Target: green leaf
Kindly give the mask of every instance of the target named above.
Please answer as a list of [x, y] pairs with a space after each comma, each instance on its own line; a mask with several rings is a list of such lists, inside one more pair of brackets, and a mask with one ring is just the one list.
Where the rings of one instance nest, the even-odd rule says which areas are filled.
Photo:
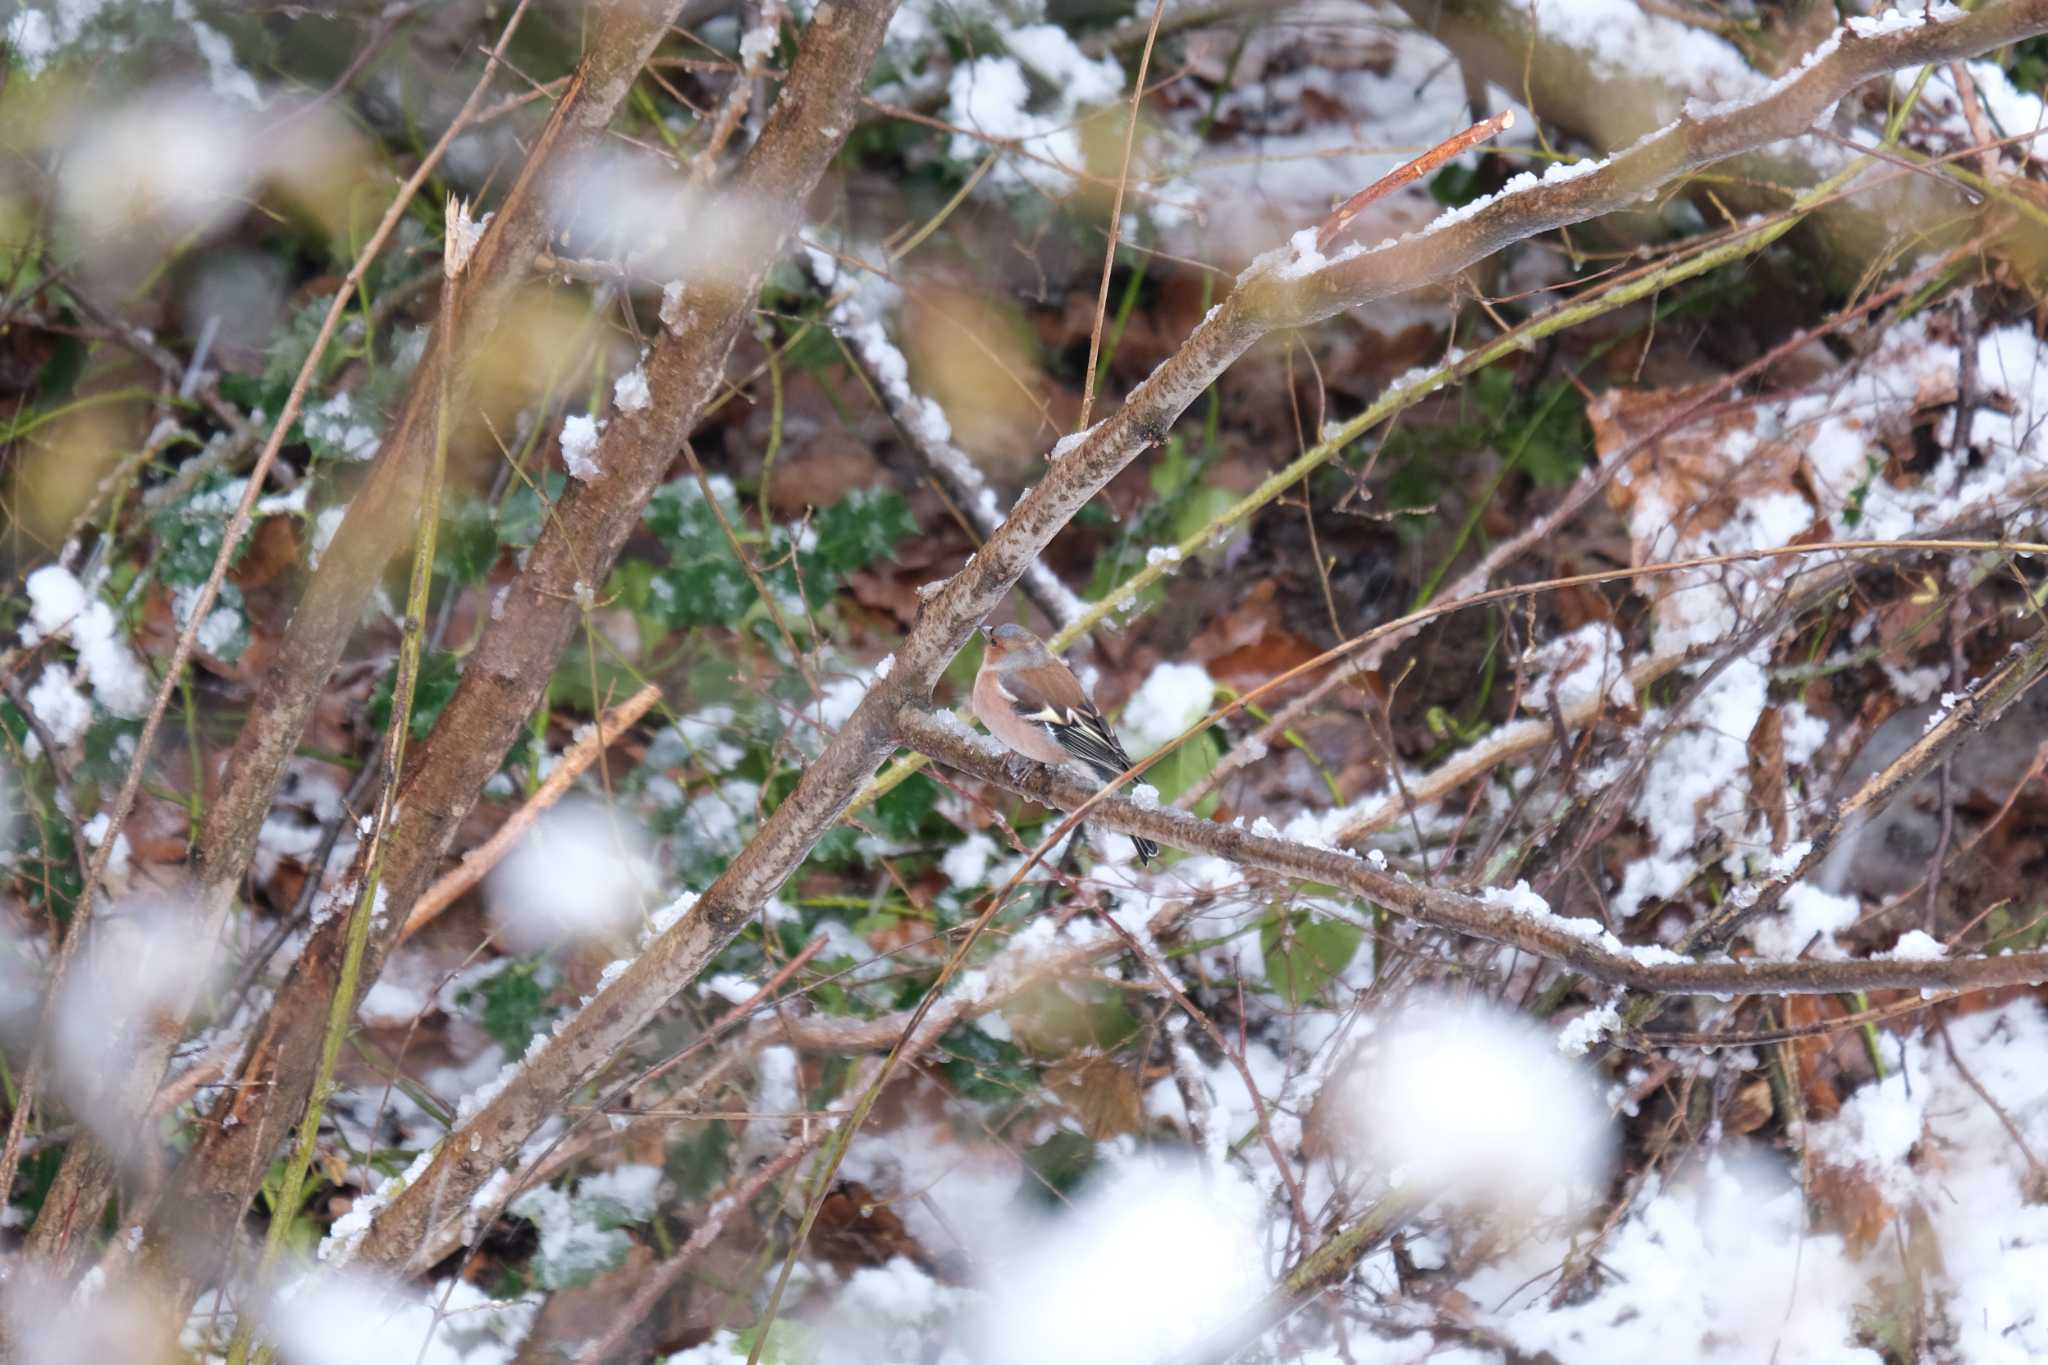
[[[460, 678], [460, 662], [456, 655], [447, 651], [434, 651], [423, 659], [416, 685], [410, 724], [413, 739], [424, 740], [455, 690]], [[390, 722], [396, 678], [396, 666], [381, 679], [367, 706], [367, 718], [373, 727], [381, 732], [387, 729]]]
[[[1212, 485], [1204, 485], [1190, 492], [1176, 507], [1169, 522], [1168, 533], [1170, 543], [1177, 545], [1204, 529], [1218, 516], [1239, 501], [1239, 497], [1227, 489]], [[1217, 548], [1244, 532], [1244, 525], [1240, 523], [1226, 532], [1222, 539], [1204, 548]]]
[[750, 1359], [758, 1340], [761, 1344], [758, 1359], [762, 1365], [797, 1365], [814, 1357], [814, 1344], [805, 1325], [778, 1317], [767, 1325], [765, 1341], [760, 1327], [750, 1327], [738, 1333], [734, 1346], [736, 1362]]
[[1029, 1195], [1049, 1206], [1059, 1206], [1095, 1165], [1095, 1144], [1082, 1133], [1063, 1129], [1023, 1154], [1024, 1162], [1036, 1178], [1026, 1177], [1023, 1187]]
[[436, 571], [456, 583], [469, 585], [483, 582], [498, 559], [499, 546], [496, 513], [482, 502], [464, 499], [444, 522], [437, 540]]
[[964, 1097], [990, 1101], [1014, 1101], [1036, 1085], [1035, 1074], [1016, 1045], [995, 1038], [969, 1023], [955, 1028], [941, 1038], [940, 1053], [948, 1059], [941, 1069]]
[[548, 508], [560, 499], [568, 481], [562, 473], [548, 473], [541, 482], [540, 491], [523, 482], [509, 493], [505, 499], [498, 518], [497, 537], [502, 546], [517, 548], [531, 547], [536, 544], [544, 527]]
[[[755, 601], [754, 589], [711, 505], [706, 501], [696, 479], [678, 479], [657, 490], [647, 507], [645, 522], [667, 551], [669, 561], [648, 579], [646, 611], [663, 625], [674, 630], [700, 625], [737, 625]], [[738, 526], [738, 511], [725, 488], [716, 488], [728, 520]]]
[[[245, 489], [247, 480], [216, 477], [203, 481], [187, 498], [157, 513], [152, 523], [159, 540], [158, 574], [168, 587], [196, 587], [206, 582], [224, 539], [226, 526]], [[245, 553], [253, 538], [245, 538], [235, 552], [236, 561]]]
[[1440, 203], [1452, 207], [1460, 207], [1478, 196], [1479, 168], [1460, 165], [1454, 162], [1443, 169], [1428, 182], [1429, 193]]
[[480, 1005], [479, 1019], [485, 1029], [511, 1059], [522, 1057], [544, 1022], [547, 990], [538, 978], [538, 962], [515, 961], [478, 985], [465, 989], [458, 998], [465, 1004], [475, 1002]]
[[1315, 917], [1303, 911], [1275, 916], [1261, 928], [1261, 945], [1268, 984], [1290, 1005], [1298, 1008], [1317, 997], [1350, 963], [1363, 939], [1363, 930], [1344, 921]]
[[[1196, 735], [1148, 769], [1141, 780], [1151, 784], [1159, 791], [1162, 802], [1171, 803], [1215, 768], [1220, 758], [1220, 744], [1213, 730], [1206, 730]], [[1216, 799], [1213, 793], [1204, 803], [1213, 808]], [[1198, 807], [1198, 813], [1205, 815], [1209, 812]]]
[[811, 524], [817, 540], [805, 557], [806, 585], [821, 593], [830, 586], [815, 581], [819, 567], [837, 576], [859, 569], [892, 554], [896, 544], [916, 528], [907, 503], [900, 495], [888, 490], [854, 489], [840, 501], [817, 512]]
[[910, 841], [930, 832], [929, 826], [939, 793], [938, 786], [923, 774], [914, 774], [875, 802], [874, 823], [888, 837], [903, 841]]
[[1193, 474], [1193, 468], [1186, 455], [1184, 439], [1175, 434], [1169, 438], [1162, 456], [1153, 464], [1149, 474], [1149, 481], [1155, 496], [1164, 499], [1172, 498], [1186, 486]]

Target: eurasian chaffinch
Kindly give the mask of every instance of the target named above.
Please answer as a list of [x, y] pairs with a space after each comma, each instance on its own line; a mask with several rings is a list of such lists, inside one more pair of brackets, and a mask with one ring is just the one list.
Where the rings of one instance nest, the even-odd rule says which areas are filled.
[[[1026, 758], [1056, 766], [1071, 761], [1079, 762], [1104, 783], [1113, 782], [1132, 765], [1128, 755], [1072, 670], [1037, 637], [1017, 624], [984, 628], [985, 652], [971, 695], [972, 710], [995, 737]], [[1140, 863], [1148, 862], [1160, 852], [1155, 842], [1133, 837]]]

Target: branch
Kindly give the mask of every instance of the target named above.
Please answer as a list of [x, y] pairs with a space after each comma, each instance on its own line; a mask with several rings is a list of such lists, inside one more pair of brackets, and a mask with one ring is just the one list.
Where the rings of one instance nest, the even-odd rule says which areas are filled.
[[1840, 803], [1813, 833], [1804, 853], [1791, 867], [1763, 881], [1738, 888], [1726, 898], [1718, 912], [1688, 933], [1687, 945], [1723, 946], [1744, 925], [1774, 909], [1789, 890], [1823, 861], [1843, 834], [1882, 814], [1892, 801], [1951, 752], [1965, 738], [1994, 722], [2048, 670], [2048, 631], [2043, 631], [2024, 647], [2016, 648], [1994, 671], [1976, 683], [1937, 716], [1927, 730], [1898, 757], [1863, 782], [1856, 792]]
[[[527, 7], [522, 0], [505, 25], [481, 75], [449, 126], [394, 198], [337, 291], [249, 477], [207, 578], [192, 606], [140, 735], [122, 786], [108, 812], [110, 830], [120, 830], [132, 808], [171, 697], [181, 684], [204, 622], [253, 521], [254, 506], [356, 289], [449, 147], [474, 117]], [[203, 870], [197, 908], [201, 941], [215, 944], [251, 855], [279, 778], [348, 631], [331, 629], [333, 656], [295, 692], [266, 686], [258, 694], [226, 772], [225, 788], [210, 809], [195, 860]], [[70, 1146], [57, 1176], [29, 1237], [28, 1248], [53, 1274], [68, 1275], [80, 1253], [76, 1234], [96, 1218], [112, 1186], [112, 1162], [95, 1142]], [[120, 1084], [110, 1087], [120, 1114], [138, 1123], [162, 1077], [180, 1025], [194, 1003], [189, 996], [171, 1014], [178, 1023], [155, 1032], [132, 1060]], [[258, 721], [277, 690], [301, 700], [288, 739], [278, 735], [268, 772], [246, 760], [243, 747], [262, 733]], [[80, 916], [60, 948], [46, 998], [54, 1002], [78, 941], [88, 927], [96, 886], [114, 844], [110, 838], [87, 875]], [[32, 1057], [0, 1160], [0, 1193], [12, 1189], [20, 1128], [33, 1104], [38, 1068]], [[431, 417], [440, 388], [424, 359], [413, 389]], [[397, 524], [395, 550], [411, 524], [402, 518], [388, 518]]]
[[[893, 4], [819, 5], [803, 32], [801, 48], [761, 135], [724, 194], [728, 201], [748, 206], [759, 221], [714, 280], [691, 284], [645, 367], [652, 403], [638, 412], [616, 412], [593, 456], [601, 472], [574, 487], [558, 507], [476, 648], [407, 785], [409, 841], [393, 850], [392, 896], [404, 905], [452, 840], [457, 826], [539, 700], [582, 614], [577, 585], [600, 582], [639, 523], [641, 512], [723, 377], [727, 355], [810, 195], [856, 118], [860, 86], [886, 31]], [[527, 1057], [521, 1080], [475, 1119], [478, 1144], [447, 1142], [433, 1168], [385, 1209], [367, 1236], [361, 1254], [370, 1263], [391, 1264], [413, 1255], [439, 1201], [473, 1192], [573, 1090], [596, 1071], [673, 992], [645, 984], [661, 977], [664, 948], [681, 938], [680, 927], [655, 942], [625, 974], [646, 1013], [610, 1007], [576, 1016], [586, 1027], [569, 1029]], [[740, 860], [765, 849], [765, 834]]]
[[[1269, 258], [1240, 277], [1239, 286], [1111, 416], [1073, 440], [975, 557], [925, 604], [886, 678], [879, 680], [751, 841], [685, 915], [527, 1060], [519, 1076], [446, 1141], [429, 1171], [385, 1210], [366, 1238], [363, 1256], [384, 1266], [408, 1265], [436, 1207], [456, 1207], [517, 1152], [523, 1141], [713, 960], [833, 826], [899, 740], [899, 714], [907, 732], [947, 663], [1076, 512], [1139, 453], [1163, 441], [1173, 422], [1226, 368], [1264, 335], [1454, 274], [1501, 245], [1624, 207], [1677, 174], [1803, 130], [1824, 107], [1879, 70], [1972, 53], [2048, 28], [2048, 0], [2012, 0], [1976, 15], [1870, 40], [1844, 38], [1835, 53], [1755, 105], [1679, 123], [1591, 173], [1540, 182], [1440, 220], [1440, 226], [1393, 245], [1322, 262], [1320, 257]], [[1578, 936], [1561, 921], [1520, 917], [1505, 908], [1404, 883], [1339, 852], [1309, 849], [1243, 831], [1211, 827], [1203, 839], [1243, 862], [1349, 887], [1443, 927], [1528, 947], [1598, 977], [1660, 990], [1831, 991], [1858, 985], [1947, 985], [1962, 965], [1993, 978], [2048, 978], [2048, 958], [1915, 962], [1647, 965]], [[1119, 826], [1183, 842], [1202, 822], [1118, 803]], [[516, 700], [502, 655], [480, 646], [462, 685]], [[605, 563], [602, 537], [585, 540]]]
[[[412, 533], [422, 478], [434, 445], [444, 365], [474, 353], [523, 283], [550, 230], [545, 191], [548, 178], [595, 146], [664, 31], [674, 5], [610, 0], [591, 9], [588, 47], [515, 181], [477, 244], [458, 298], [459, 336], [436, 326], [370, 473], [299, 604], [222, 771], [222, 789], [208, 809], [196, 857], [198, 912], [207, 923], [218, 923], [233, 905], [279, 779], [384, 567]], [[276, 1146], [308, 1093], [328, 999], [341, 972], [343, 917], [336, 916], [302, 953], [269, 1015], [256, 1028], [240, 1071], [244, 1084], [228, 1086], [152, 1221], [144, 1258], [174, 1301], [189, 1304], [199, 1281], [223, 1255]], [[152, 1091], [164, 1064], [160, 1055], [139, 1062]], [[362, 979], [373, 981], [382, 957], [373, 942]], [[448, 402], [462, 402], [462, 372], [452, 373]], [[393, 832], [395, 846], [413, 823], [411, 809]]]
[[1252, 314], [1296, 327], [1446, 276], [1532, 235], [1630, 208], [1675, 178], [1808, 131], [1823, 113], [1865, 81], [1896, 69], [1971, 57], [2048, 29], [2048, 0], [2009, 0], [1948, 21], [1929, 19], [1915, 26], [1868, 39], [1843, 28], [1797, 76], [1755, 101], [1702, 113], [1688, 112], [1589, 170], [1585, 162], [1552, 168], [1539, 182], [1534, 176], [1517, 177], [1500, 195], [1445, 214], [1421, 231], [1367, 250], [1348, 252], [1325, 265], [1312, 253], [1250, 281]]
[[[1530, 894], [1492, 891], [1475, 897], [1426, 887], [1337, 849], [1319, 848], [1119, 797], [1106, 797], [1093, 804], [1089, 818], [1108, 828], [1299, 881], [1335, 886], [1422, 924], [1510, 947], [1574, 970], [1603, 983], [1624, 985], [1652, 994], [1815, 994], [1874, 989], [1974, 989], [2048, 981], [2048, 952], [1939, 960], [1872, 959], [1837, 961], [1686, 960], [1665, 948], [1626, 946], [1593, 920], [1557, 917]], [[1017, 776], [993, 742], [966, 732], [922, 710], [908, 709], [898, 718], [904, 742], [965, 774], [1065, 811], [1094, 799], [1099, 789], [1088, 781], [1037, 765]]]

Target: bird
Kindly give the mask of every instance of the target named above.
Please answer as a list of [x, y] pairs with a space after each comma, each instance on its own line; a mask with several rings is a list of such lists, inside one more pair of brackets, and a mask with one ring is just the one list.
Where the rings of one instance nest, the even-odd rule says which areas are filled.
[[[1036, 636], [1019, 625], [1007, 624], [983, 630], [986, 650], [970, 696], [973, 712], [996, 738], [1022, 756], [1055, 766], [1071, 761], [1082, 764], [1104, 783], [1113, 782], [1132, 766], [1127, 753], [1073, 671]], [[1132, 835], [1141, 865], [1159, 854], [1157, 843]]]

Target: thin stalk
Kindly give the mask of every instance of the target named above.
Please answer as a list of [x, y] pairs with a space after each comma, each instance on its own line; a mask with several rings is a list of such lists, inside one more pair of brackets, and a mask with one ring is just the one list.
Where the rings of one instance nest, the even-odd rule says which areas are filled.
[[[363, 884], [352, 911], [342, 965], [331, 1001], [314, 1083], [280, 1185], [255, 1278], [258, 1293], [267, 1286], [304, 1193], [325, 1106], [333, 1091], [335, 1068], [354, 1013], [369, 930], [379, 905], [386, 832], [390, 825], [411, 726], [411, 715], [423, 654], [425, 622], [429, 606], [450, 426], [451, 387], [455, 364], [440, 367], [434, 443], [423, 488], [391, 714], [384, 779]], [[448, 212], [440, 325], [444, 336], [454, 336], [459, 278], [475, 245], [465, 204], [451, 199]], [[252, 1327], [258, 1315], [245, 1309], [239, 1316], [228, 1354], [228, 1365], [247, 1365], [252, 1341]]]

